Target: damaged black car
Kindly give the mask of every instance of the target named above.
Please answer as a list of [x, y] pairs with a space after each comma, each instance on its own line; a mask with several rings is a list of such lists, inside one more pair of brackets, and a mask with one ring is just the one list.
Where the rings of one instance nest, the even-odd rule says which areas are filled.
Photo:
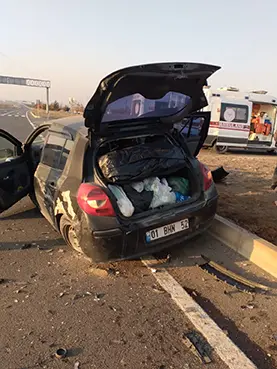
[[68, 245], [91, 258], [95, 263], [136, 257], [181, 243], [205, 231], [210, 225], [216, 213], [218, 196], [210, 170], [196, 158], [206, 138], [209, 127], [210, 113], [200, 111], [207, 103], [203, 90], [207, 80], [220, 67], [203, 64], [178, 62], [152, 64], [130, 67], [114, 72], [103, 79], [85, 109], [84, 119], [76, 116], [57, 120], [40, 126], [22, 143], [5, 131], [0, 129], [0, 213], [28, 194], [44, 216], [63, 237]]

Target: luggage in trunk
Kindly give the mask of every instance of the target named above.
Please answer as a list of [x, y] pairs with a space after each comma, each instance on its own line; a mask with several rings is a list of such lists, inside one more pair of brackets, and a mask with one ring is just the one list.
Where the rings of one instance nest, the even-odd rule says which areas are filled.
[[100, 170], [99, 174], [117, 200], [117, 204], [122, 214], [127, 217], [141, 213], [149, 212], [190, 200], [197, 190], [196, 189], [194, 177], [190, 169], [185, 153], [181, 147], [171, 141], [169, 137], [154, 135], [155, 136], [142, 137], [131, 139], [122, 139], [109, 142], [102, 146], [99, 152], [98, 166]]
[[175, 146], [170, 142], [164, 138], [160, 138], [151, 143], [145, 143], [134, 146], [127, 147], [119, 150], [109, 152], [99, 158], [99, 166], [105, 179], [113, 183], [122, 184], [140, 180], [148, 177], [165, 176], [171, 173], [173, 169], [176, 171], [186, 166], [186, 161], [184, 155], [184, 153], [180, 147]]

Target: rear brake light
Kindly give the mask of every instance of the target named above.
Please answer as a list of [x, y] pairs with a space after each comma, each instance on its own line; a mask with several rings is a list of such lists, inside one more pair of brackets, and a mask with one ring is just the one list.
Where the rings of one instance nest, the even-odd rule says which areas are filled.
[[205, 165], [203, 163], [199, 162], [201, 171], [203, 175], [204, 183], [204, 191], [206, 191], [210, 188], [213, 183], [213, 180], [212, 173], [209, 168]]
[[84, 210], [87, 214], [97, 216], [115, 216], [114, 210], [109, 198], [105, 192], [100, 187], [85, 183], [80, 185], [77, 196], [77, 200], [78, 204], [82, 210]]

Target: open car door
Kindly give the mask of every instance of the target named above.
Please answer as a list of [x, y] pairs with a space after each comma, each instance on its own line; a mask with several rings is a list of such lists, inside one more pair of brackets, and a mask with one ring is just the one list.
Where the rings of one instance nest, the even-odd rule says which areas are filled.
[[41, 125], [33, 131], [31, 133], [23, 144], [10, 134], [4, 130], [0, 129], [0, 213], [9, 208], [21, 199], [33, 191], [33, 178], [34, 172], [40, 160], [40, 155], [44, 142], [44, 138], [42, 134], [49, 129], [52, 123], [46, 123]]
[[191, 114], [189, 117], [184, 118], [182, 122], [174, 125], [175, 130], [177, 130], [182, 137], [184, 139], [191, 154], [191, 155], [196, 157], [201, 149], [207, 137], [210, 123], [210, 112], [199, 112]]
[[31, 176], [28, 163], [27, 162], [27, 156], [23, 152], [21, 142], [4, 130], [0, 129], [0, 213], [9, 208], [28, 194], [31, 188]]

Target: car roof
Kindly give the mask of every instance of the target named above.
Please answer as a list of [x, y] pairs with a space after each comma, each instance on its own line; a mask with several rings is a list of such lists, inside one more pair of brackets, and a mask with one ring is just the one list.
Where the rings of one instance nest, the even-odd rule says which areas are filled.
[[77, 133], [78, 133], [83, 136], [87, 137], [88, 133], [88, 129], [85, 127], [84, 122], [84, 118], [81, 116], [74, 116], [76, 115], [64, 118], [63, 118], [56, 120], [52, 120], [50, 129], [51, 131], [60, 132], [68, 132], [74, 137], [75, 137]]

